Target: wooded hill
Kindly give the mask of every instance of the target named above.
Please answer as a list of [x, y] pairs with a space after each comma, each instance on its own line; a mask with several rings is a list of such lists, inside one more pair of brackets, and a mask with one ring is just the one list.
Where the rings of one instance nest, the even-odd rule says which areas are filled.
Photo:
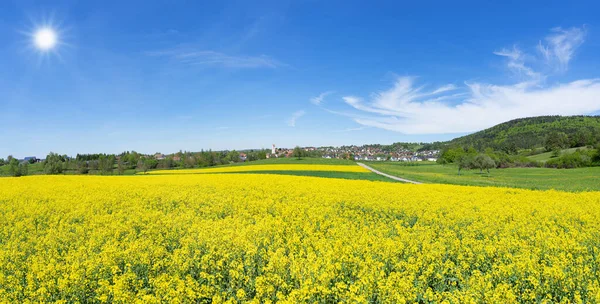
[[498, 151], [513, 152], [523, 149], [532, 149], [542, 147], [546, 147], [549, 138], [559, 140], [559, 144], [565, 148], [570, 147], [578, 147], [600, 143], [600, 116], [541, 116], [537, 117], [522, 118], [509, 121], [475, 133], [454, 139], [446, 143], [449, 146], [473, 147], [480, 151], [490, 148]]

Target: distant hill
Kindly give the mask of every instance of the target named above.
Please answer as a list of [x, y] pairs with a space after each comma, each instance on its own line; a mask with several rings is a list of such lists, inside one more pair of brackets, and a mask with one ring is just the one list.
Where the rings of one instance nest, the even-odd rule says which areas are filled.
[[472, 146], [480, 151], [490, 147], [496, 150], [509, 150], [530, 149], [543, 147], [547, 137], [551, 134], [561, 132], [566, 134], [568, 138], [568, 147], [574, 147], [583, 146], [600, 142], [600, 116], [541, 116], [537, 117], [522, 118], [509, 121], [478, 132], [451, 140], [447, 144], [467, 147]]

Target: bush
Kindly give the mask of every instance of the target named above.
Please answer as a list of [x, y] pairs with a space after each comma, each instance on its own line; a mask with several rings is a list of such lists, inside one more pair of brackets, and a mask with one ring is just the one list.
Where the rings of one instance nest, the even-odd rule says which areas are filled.
[[9, 163], [9, 175], [15, 177], [26, 176], [28, 173], [28, 163], [26, 162], [21, 163], [16, 159], [12, 158]]
[[63, 158], [59, 155], [56, 153], [50, 152], [47, 156], [45, 161], [43, 165], [44, 169], [45, 174], [60, 174], [62, 173], [64, 169]]
[[583, 151], [579, 149], [573, 153], [568, 154], [568, 153], [556, 158], [548, 160], [545, 164], [546, 167], [551, 168], [562, 168], [566, 169], [573, 168], [588, 167], [593, 164], [593, 160], [595, 156], [593, 151]]
[[76, 168], [77, 166], [77, 172], [80, 174], [87, 174], [89, 173], [89, 169], [87, 161], [77, 161]]

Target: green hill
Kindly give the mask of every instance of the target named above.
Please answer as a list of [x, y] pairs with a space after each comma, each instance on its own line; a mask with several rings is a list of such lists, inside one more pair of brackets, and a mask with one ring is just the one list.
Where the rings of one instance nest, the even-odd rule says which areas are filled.
[[484, 150], [489, 147], [495, 150], [516, 151], [523, 149], [530, 149], [544, 147], [547, 138], [558, 134], [563, 138], [565, 148], [592, 145], [600, 142], [600, 116], [541, 116], [539, 117], [522, 118], [509, 121], [478, 132], [451, 140], [447, 144], [466, 147], [471, 146], [479, 150]]

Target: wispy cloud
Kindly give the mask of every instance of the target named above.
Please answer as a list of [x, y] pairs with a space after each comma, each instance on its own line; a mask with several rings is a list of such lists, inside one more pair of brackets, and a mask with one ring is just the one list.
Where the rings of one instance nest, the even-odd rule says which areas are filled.
[[505, 48], [499, 51], [492, 52], [496, 55], [508, 58], [507, 68], [517, 75], [521, 77], [526, 77], [538, 81], [542, 79], [541, 73], [536, 72], [530, 67], [525, 64], [526, 56], [516, 45], [511, 49], [507, 49]]
[[332, 91], [327, 91], [325, 92], [324, 92], [315, 97], [310, 98], [311, 103], [316, 104], [314, 105], [319, 105], [323, 102], [324, 98], [336, 92]]
[[[545, 79], [549, 76], [535, 70], [526, 64], [528, 58], [532, 56], [524, 53], [515, 46], [511, 49], [503, 49], [493, 53], [508, 58], [507, 68], [522, 76], [522, 80], [511, 85], [500, 85], [480, 82], [466, 83], [461, 88], [451, 84], [429, 89], [425, 86], [416, 85], [416, 77], [398, 77], [392, 88], [371, 94], [371, 98], [367, 101], [357, 96], [345, 96], [342, 100], [356, 111], [353, 113], [335, 113], [350, 117], [356, 122], [364, 126], [373, 127], [409, 134], [435, 134], [473, 132], [509, 120], [521, 117], [545, 115], [564, 115], [589, 114], [600, 110], [600, 78], [578, 80], [565, 83], [545, 84]], [[583, 40], [585, 32], [581, 29], [574, 28], [569, 30], [555, 29], [546, 39], [549, 43], [542, 53], [548, 65], [558, 64], [562, 71], [566, 69], [574, 53]]]
[[149, 52], [147, 54], [151, 56], [162, 57], [167, 58], [178, 63], [185, 65], [198, 66], [196, 65], [217, 66], [229, 68], [278, 68], [286, 65], [266, 55], [254, 56], [250, 56], [230, 55], [211, 50], [201, 50], [190, 48], [175, 48], [173, 49]]
[[294, 112], [288, 120], [287, 122], [288, 126], [293, 127], [297, 126], [296, 125], [297, 120], [306, 114], [307, 113], [303, 110], [299, 110], [299, 111]]
[[586, 32], [585, 28], [580, 28], [574, 27], [566, 30], [559, 27], [556, 28], [552, 29], [552, 33], [545, 38], [547, 45], [542, 44], [541, 40], [538, 46], [538, 50], [549, 64], [555, 64], [557, 68], [562, 71], [567, 71], [568, 65], [574, 54], [576, 49], [584, 42]]

